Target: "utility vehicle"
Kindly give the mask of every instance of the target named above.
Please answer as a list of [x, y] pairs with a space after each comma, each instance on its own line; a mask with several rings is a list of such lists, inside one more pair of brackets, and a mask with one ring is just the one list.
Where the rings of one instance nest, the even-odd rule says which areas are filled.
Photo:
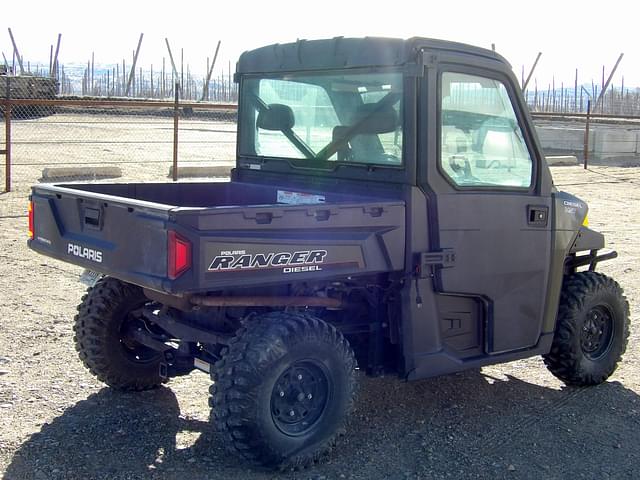
[[37, 185], [31, 194], [29, 246], [39, 253], [87, 268], [85, 279], [92, 284], [79, 305], [74, 327], [76, 347], [84, 364], [102, 382], [121, 390], [146, 390], [198, 368], [211, 374], [211, 415], [229, 449], [251, 462], [277, 468], [309, 465], [330, 448], [352, 410], [357, 368], [371, 376], [387, 374], [409, 381], [541, 354], [552, 373], [570, 385], [597, 385], [612, 374], [624, 351], [628, 333], [628, 305], [617, 282], [595, 271], [598, 263], [617, 256], [604, 250], [604, 236], [588, 227], [586, 203], [555, 188], [522, 94], [507, 61], [491, 50], [431, 39], [338, 38], [273, 45], [246, 52], [239, 59], [235, 79], [239, 84], [237, 162], [228, 182]]

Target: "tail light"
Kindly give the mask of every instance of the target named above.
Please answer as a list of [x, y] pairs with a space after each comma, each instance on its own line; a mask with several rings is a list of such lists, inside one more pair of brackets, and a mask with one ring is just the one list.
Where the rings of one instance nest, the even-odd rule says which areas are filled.
[[192, 264], [191, 242], [172, 230], [168, 230], [168, 277], [173, 280], [177, 278], [190, 268], [191, 268]]
[[33, 202], [29, 200], [28, 209], [28, 235], [29, 239], [33, 239], [34, 237], [34, 221]]

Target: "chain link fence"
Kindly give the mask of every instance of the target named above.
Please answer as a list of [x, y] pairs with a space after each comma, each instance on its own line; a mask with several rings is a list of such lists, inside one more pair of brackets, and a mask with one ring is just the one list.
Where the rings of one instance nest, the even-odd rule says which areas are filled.
[[[30, 186], [38, 182], [74, 181], [92, 179], [108, 179], [112, 181], [168, 181], [172, 179], [197, 176], [206, 177], [227, 175], [235, 158], [236, 106], [208, 103], [178, 103], [153, 101], [103, 100], [17, 99], [13, 100], [0, 100], [3, 122], [0, 149], [5, 151], [6, 168], [2, 169], [2, 184], [16, 191], [28, 193]], [[174, 164], [179, 167], [174, 178]]]
[[[0, 170], [0, 184], [27, 195], [32, 185], [39, 182], [83, 181], [96, 179], [121, 182], [171, 181], [174, 177], [174, 157], [178, 167], [176, 179], [225, 177], [234, 163], [237, 110], [233, 104], [196, 103], [135, 100], [58, 99], [32, 99], [33, 87], [22, 85], [20, 91], [12, 90], [16, 99], [0, 101], [3, 123], [0, 132], [0, 162], [6, 164]], [[543, 148], [547, 155], [573, 155], [582, 163], [586, 155], [590, 163], [640, 165], [640, 119], [616, 117], [533, 113]]]

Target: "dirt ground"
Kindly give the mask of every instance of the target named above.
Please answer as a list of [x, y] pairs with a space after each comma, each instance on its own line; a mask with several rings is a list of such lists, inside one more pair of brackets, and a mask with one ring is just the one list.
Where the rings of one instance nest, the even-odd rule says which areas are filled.
[[116, 393], [97, 381], [83, 368], [73, 348], [71, 322], [84, 288], [77, 280], [81, 269], [33, 253], [26, 248], [26, 188], [0, 196], [0, 471], [5, 479], [215, 479], [232, 478], [255, 479], [291, 478], [308, 479], [487, 479], [640, 478], [640, 328], [636, 322], [640, 312], [640, 168], [595, 167], [585, 172], [581, 167], [555, 167], [552, 172], [559, 188], [575, 193], [590, 204], [590, 226], [606, 234], [608, 246], [619, 251], [619, 258], [602, 264], [598, 269], [616, 278], [625, 289], [631, 306], [631, 336], [624, 360], [610, 381], [593, 388], [567, 388], [547, 371], [539, 357], [474, 371], [405, 384], [394, 378], [372, 379], [361, 377], [356, 413], [349, 420], [348, 432], [322, 464], [305, 471], [279, 474], [251, 469], [224, 453], [219, 435], [210, 427], [207, 400], [208, 377], [200, 373], [171, 381], [166, 388], [138, 394]]

